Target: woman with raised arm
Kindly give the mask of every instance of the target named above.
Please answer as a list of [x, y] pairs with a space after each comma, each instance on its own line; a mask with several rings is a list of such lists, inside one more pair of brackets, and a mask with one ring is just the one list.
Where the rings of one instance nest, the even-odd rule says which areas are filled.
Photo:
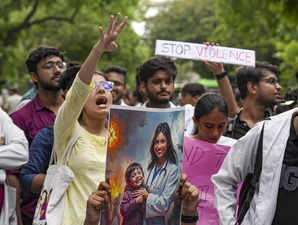
[[97, 189], [98, 183], [105, 180], [106, 142], [108, 130], [105, 125], [107, 117], [109, 113], [109, 107], [112, 102], [112, 96], [111, 94], [112, 84], [106, 81], [104, 77], [95, 73], [97, 64], [105, 52], [111, 52], [117, 49], [117, 45], [115, 42], [125, 25], [127, 20], [126, 16], [120, 25], [120, 13], [115, 17], [111, 16], [109, 24], [105, 33], [101, 27], [99, 28], [100, 40], [93, 47], [75, 79], [73, 84], [66, 97], [65, 101], [58, 112], [54, 126], [54, 149], [56, 150], [58, 161], [60, 160], [68, 143], [75, 133], [79, 131], [79, 135], [76, 141], [72, 147], [72, 151], [67, 164], [74, 173], [74, 179], [66, 191], [62, 224], [65, 225], [72, 225], [76, 224], [80, 225], [84, 223], [86, 208], [86, 204], [88, 197], [93, 191]]

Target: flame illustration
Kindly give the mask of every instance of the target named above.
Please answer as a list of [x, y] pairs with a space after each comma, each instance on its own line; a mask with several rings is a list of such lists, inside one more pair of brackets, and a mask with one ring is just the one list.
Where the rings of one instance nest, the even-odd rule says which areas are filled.
[[119, 124], [117, 117], [115, 120], [111, 120], [110, 122], [109, 131], [108, 148], [110, 152], [110, 154], [111, 152], [114, 157], [115, 149], [119, 147], [121, 143], [121, 138]]

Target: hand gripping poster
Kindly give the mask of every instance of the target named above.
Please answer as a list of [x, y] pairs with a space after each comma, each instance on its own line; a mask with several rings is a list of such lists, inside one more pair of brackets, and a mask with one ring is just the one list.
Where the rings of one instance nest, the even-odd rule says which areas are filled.
[[102, 215], [102, 224], [109, 225], [151, 225], [155, 224], [164, 225], [180, 225], [180, 220], [181, 202], [177, 188], [181, 176], [182, 166], [182, 157], [184, 137], [184, 108], [164, 109], [157, 109], [137, 107], [130, 107], [112, 106], [110, 111], [109, 130], [108, 149], [106, 171], [106, 180], [110, 184], [111, 192], [111, 200], [109, 208]]

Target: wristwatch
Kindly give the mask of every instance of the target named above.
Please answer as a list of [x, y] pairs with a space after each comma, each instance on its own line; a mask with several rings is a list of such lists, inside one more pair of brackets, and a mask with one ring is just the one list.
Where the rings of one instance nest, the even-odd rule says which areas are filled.
[[216, 74], [215, 76], [217, 80], [219, 80], [225, 77], [226, 75], [227, 77], [227, 72], [225, 71], [219, 74]]
[[198, 214], [196, 210], [196, 215], [192, 216], [187, 216], [181, 215], [181, 222], [186, 223], [194, 223], [198, 221]]

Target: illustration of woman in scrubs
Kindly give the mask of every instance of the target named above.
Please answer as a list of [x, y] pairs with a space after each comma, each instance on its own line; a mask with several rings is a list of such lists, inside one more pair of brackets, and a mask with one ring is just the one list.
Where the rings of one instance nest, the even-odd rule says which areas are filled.
[[173, 145], [170, 128], [167, 122], [161, 123], [155, 128], [150, 146], [151, 160], [147, 168], [147, 172], [145, 180], [145, 184], [146, 188], [140, 191], [135, 192], [136, 195], [141, 195], [145, 196], [146, 200], [146, 225], [166, 225], [165, 216], [169, 208], [172, 201], [175, 190], [180, 178], [179, 172], [176, 152]]

